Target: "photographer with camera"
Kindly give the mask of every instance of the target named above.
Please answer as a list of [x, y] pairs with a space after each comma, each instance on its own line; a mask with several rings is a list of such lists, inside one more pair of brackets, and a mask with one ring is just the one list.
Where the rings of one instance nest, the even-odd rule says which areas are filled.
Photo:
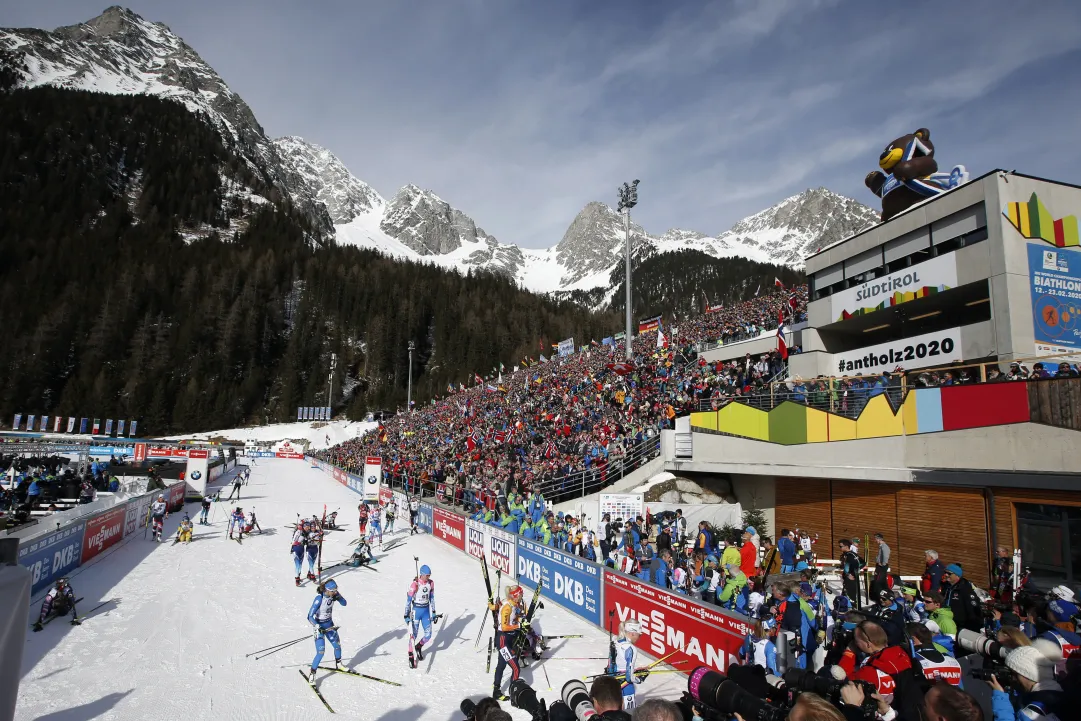
[[989, 679], [993, 690], [992, 701], [995, 721], [1056, 721], [1077, 717], [1072, 714], [1067, 717], [1062, 687], [1054, 680], [1053, 664], [1035, 646], [1025, 646], [1010, 651], [1006, 658], [1006, 668], [1013, 672], [1006, 685], [1016, 692], [1016, 710], [1011, 696], [995, 674]]
[[872, 619], [860, 623], [855, 630], [853, 636], [856, 647], [865, 657], [851, 679], [859, 681], [865, 681], [873, 685], [892, 707], [900, 713], [903, 719], [918, 719], [919, 708], [923, 694], [919, 670], [914, 666], [911, 658], [901, 647], [888, 644], [886, 631]]

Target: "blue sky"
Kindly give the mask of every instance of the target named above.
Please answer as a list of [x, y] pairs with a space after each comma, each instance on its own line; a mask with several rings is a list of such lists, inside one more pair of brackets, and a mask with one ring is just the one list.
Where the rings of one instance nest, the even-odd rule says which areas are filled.
[[[996, 0], [885, 3], [850, 0], [740, 0], [720, 2], [449, 0], [295, 2], [256, 0], [132, 0], [128, 6], [148, 19], [165, 23], [199, 52], [248, 103], [270, 135], [299, 135], [334, 151], [355, 174], [389, 198], [406, 182], [432, 189], [502, 241], [541, 248], [557, 243], [576, 213], [591, 199], [615, 204], [618, 183], [641, 178], [635, 220], [653, 233], [677, 226], [717, 235], [739, 219], [809, 187], [824, 186], [878, 207], [861, 182], [889, 140], [922, 126], [930, 128], [941, 167], [963, 162], [974, 175], [998, 166], [1076, 183], [1081, 105], [1081, 2], [1054, 0], [1032, 3]], [[101, 0], [4, 1], [0, 25], [50, 27], [87, 20], [104, 10]]]

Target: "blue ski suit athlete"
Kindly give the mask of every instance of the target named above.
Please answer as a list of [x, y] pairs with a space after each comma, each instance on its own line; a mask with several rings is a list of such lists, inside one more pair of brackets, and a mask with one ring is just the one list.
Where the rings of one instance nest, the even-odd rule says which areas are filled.
[[316, 560], [318, 555], [319, 543], [323, 532], [319, 529], [312, 527], [308, 534], [306, 550], [308, 563], [308, 572], [314, 574], [315, 572]]
[[294, 534], [290, 550], [293, 556], [296, 577], [300, 577], [306, 545], [307, 543], [308, 533], [306, 529], [297, 529]]
[[314, 627], [316, 653], [311, 665], [313, 673], [318, 666], [323, 657], [325, 649], [325, 639], [329, 639], [333, 648], [336, 661], [340, 661], [342, 654], [338, 633], [333, 623], [332, 615], [334, 603], [339, 603], [344, 606], [348, 605], [346, 601], [336, 590], [336, 585], [333, 591], [329, 589], [316, 596], [310, 608], [307, 619]]
[[430, 578], [424, 579], [425, 574], [422, 567], [421, 577], [413, 581], [407, 593], [407, 602], [404, 615], [406, 620], [412, 619], [412, 633], [415, 639], [419, 634], [419, 627], [423, 627], [424, 635], [417, 645], [421, 646], [431, 640], [432, 634], [432, 618], [436, 613], [434, 607], [434, 583]]

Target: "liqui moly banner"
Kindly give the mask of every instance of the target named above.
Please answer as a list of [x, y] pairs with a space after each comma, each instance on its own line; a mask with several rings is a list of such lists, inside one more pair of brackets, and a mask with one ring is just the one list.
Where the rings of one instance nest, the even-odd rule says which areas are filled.
[[174, 512], [179, 510], [184, 506], [185, 488], [185, 482], [180, 482], [170, 486], [166, 489], [166, 498], [169, 512]]
[[364, 475], [363, 473], [364, 484], [362, 498], [367, 501], [378, 501], [380, 497], [380, 491], [382, 484], [382, 462], [381, 457], [366, 457], [364, 467]]
[[77, 521], [46, 535], [40, 536], [22, 544], [18, 552], [18, 563], [28, 569], [32, 576], [32, 594], [36, 594], [50, 586], [55, 579], [68, 573], [80, 565], [82, 552], [84, 533], [86, 526], [85, 521]]
[[479, 559], [486, 553], [487, 544], [486, 525], [477, 521], [471, 520], [465, 520], [465, 550], [467, 554]]
[[508, 578], [516, 578], [516, 560], [517, 536], [489, 526], [487, 528], [488, 552], [487, 557], [489, 565], [499, 570]]
[[97, 515], [87, 521], [82, 550], [82, 564], [87, 562], [120, 541], [123, 536], [126, 517], [126, 509], [123, 504], [112, 508]]
[[137, 443], [134, 447], [134, 460], [138, 463], [145, 461], [147, 457], [147, 444], [143, 443]]
[[442, 540], [460, 550], [465, 551], [465, 530], [464, 519], [460, 516], [448, 512], [438, 507], [433, 507], [433, 524], [432, 535]]
[[153, 494], [149, 493], [131, 500], [127, 503], [124, 531], [125, 538], [130, 535], [140, 528], [145, 526], [149, 517], [149, 510], [153, 500]]
[[547, 596], [563, 607], [597, 625], [601, 625], [601, 585], [600, 566], [573, 555], [565, 553], [554, 548], [517, 537], [517, 576], [519, 583], [534, 587], [538, 584], [542, 584]]
[[630, 618], [642, 622], [643, 631], [637, 645], [641, 650], [658, 657], [675, 652], [670, 662], [683, 661], [688, 669], [700, 665], [706, 665], [725, 673], [729, 665], [737, 661], [739, 649], [745, 636], [754, 628], [749, 618], [727, 613], [716, 606], [703, 604], [632, 577], [604, 570], [604, 599], [606, 615], [611, 613], [615, 625]]
[[189, 449], [185, 475], [185, 483], [192, 493], [201, 496], [205, 493], [209, 472], [208, 468], [210, 451], [206, 449], [194, 449]]

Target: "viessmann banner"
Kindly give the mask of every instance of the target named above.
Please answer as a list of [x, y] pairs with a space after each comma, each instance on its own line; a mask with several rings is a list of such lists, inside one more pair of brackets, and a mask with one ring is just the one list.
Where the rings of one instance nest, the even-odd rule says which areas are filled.
[[448, 543], [461, 551], [465, 551], [465, 527], [463, 518], [455, 514], [449, 513], [436, 506], [433, 510], [433, 522], [432, 535]]
[[950, 254], [937, 257], [831, 295], [831, 318], [835, 321], [844, 320], [946, 291], [957, 286], [956, 254]]
[[877, 375], [885, 371], [892, 372], [899, 366], [905, 370], [945, 365], [961, 360], [961, 328], [951, 328], [901, 340], [833, 354], [837, 375]]
[[706, 665], [724, 673], [738, 658], [738, 651], [744, 638], [753, 628], [749, 618], [740, 620], [679, 595], [632, 577], [604, 570], [604, 615], [613, 614], [613, 628], [623, 621], [634, 618], [643, 624], [643, 632], [636, 646], [657, 658], [675, 652], [669, 663], [685, 662], [679, 668], [685, 672], [699, 665]]

